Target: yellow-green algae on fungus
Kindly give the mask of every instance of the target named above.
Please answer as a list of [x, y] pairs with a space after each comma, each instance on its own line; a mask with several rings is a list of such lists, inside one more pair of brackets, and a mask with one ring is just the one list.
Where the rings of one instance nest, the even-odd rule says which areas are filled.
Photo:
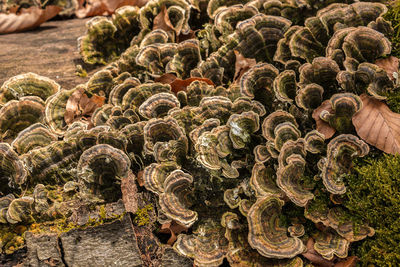
[[60, 234], [64, 232], [67, 232], [73, 229], [78, 228], [84, 228], [98, 226], [107, 223], [113, 222], [122, 218], [126, 213], [126, 212], [119, 214], [107, 214], [106, 210], [105, 205], [101, 205], [97, 207], [91, 207], [96, 209], [96, 216], [89, 217], [88, 221], [84, 224], [80, 225], [76, 223], [68, 221], [68, 217], [62, 216], [52, 221], [36, 222], [29, 225], [29, 231], [35, 233], [44, 233], [53, 232]]
[[399, 186], [400, 180], [400, 155], [392, 155], [383, 154], [378, 156], [371, 155], [365, 158], [356, 159], [356, 165], [352, 174], [347, 177], [347, 187], [346, 200], [344, 205], [351, 213], [361, 221], [366, 222], [375, 229], [375, 235], [354, 246], [354, 254], [360, 257], [360, 266], [398, 266], [400, 259], [400, 190]]
[[1, 224], [0, 227], [0, 250], [2, 253], [11, 254], [17, 250], [23, 247], [25, 243], [24, 237], [24, 233], [27, 229], [27, 227], [22, 225], [5, 225]]
[[140, 209], [137, 210], [134, 214], [135, 218], [134, 216], [133, 222], [139, 226], [143, 226], [149, 224], [150, 222], [150, 218], [149, 211], [150, 213], [153, 209], [153, 208], [152, 204], [149, 204], [144, 207]]

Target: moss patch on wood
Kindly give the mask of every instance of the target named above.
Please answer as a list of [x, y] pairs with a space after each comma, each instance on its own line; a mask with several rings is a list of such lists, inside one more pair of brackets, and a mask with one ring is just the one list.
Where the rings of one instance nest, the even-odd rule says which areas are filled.
[[360, 262], [362, 266], [369, 266], [372, 264], [376, 266], [397, 266], [400, 261], [400, 220], [400, 155], [395, 156], [384, 154], [374, 158], [370, 156], [366, 158], [357, 159], [354, 173], [347, 178], [347, 200], [344, 205], [356, 216], [374, 228], [376, 232], [374, 236], [356, 244], [355, 254], [360, 258]]

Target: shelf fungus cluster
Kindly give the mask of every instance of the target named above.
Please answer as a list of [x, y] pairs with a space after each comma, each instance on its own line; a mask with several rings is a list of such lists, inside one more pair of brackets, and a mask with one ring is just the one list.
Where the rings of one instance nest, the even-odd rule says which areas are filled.
[[[62, 88], [53, 80], [30, 73], [16, 76], [5, 82], [0, 91], [0, 177], [1, 181], [0, 222], [4, 224], [29, 223], [68, 214], [72, 208], [58, 199], [48, 197], [49, 188], [59, 187], [68, 200], [83, 199], [91, 203], [107, 203], [121, 198], [121, 179], [140, 175], [141, 190], [152, 192], [157, 200], [158, 224], [174, 222], [192, 230], [179, 236], [173, 246], [180, 254], [194, 259], [196, 266], [219, 266], [225, 259], [232, 266], [304, 266], [311, 260], [306, 257], [307, 240], [314, 238], [314, 251], [325, 260], [335, 262], [348, 256], [352, 243], [373, 235], [374, 231], [366, 222], [358, 223], [342, 204], [346, 199], [346, 176], [351, 172], [353, 158], [366, 156], [372, 148], [358, 136], [352, 123], [352, 116], [363, 108], [361, 93], [382, 101], [395, 86], [382, 68], [374, 64], [376, 59], [391, 54], [391, 44], [387, 38], [394, 29], [383, 17], [388, 8], [382, 3], [361, 1], [262, 0], [237, 1], [151, 0], [141, 8], [128, 6], [117, 10], [112, 18], [96, 17], [87, 22], [87, 34], [79, 39], [79, 50], [86, 63], [109, 63], [84, 83], [72, 89]], [[87, 117], [83, 107], [79, 116], [70, 121], [65, 115], [71, 108], [71, 99], [84, 92], [86, 101], [105, 100]], [[206, 25], [196, 25], [196, 21], [203, 21]]]

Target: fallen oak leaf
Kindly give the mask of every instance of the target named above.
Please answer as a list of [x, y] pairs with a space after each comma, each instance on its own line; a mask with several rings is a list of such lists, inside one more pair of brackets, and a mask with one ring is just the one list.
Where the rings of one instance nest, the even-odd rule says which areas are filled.
[[[97, 108], [102, 106], [105, 102], [105, 97], [94, 95], [91, 97], [90, 98], [86, 96], [86, 94], [85, 93], [86, 98], [84, 98], [81, 100], [79, 105], [81, 110], [82, 110], [82, 115], [91, 115]], [[81, 101], [84, 99], [85, 99], [86, 102]]]
[[100, 15], [110, 15], [114, 14], [115, 10], [120, 7], [128, 5], [141, 7], [145, 5], [148, 0], [91, 0], [87, 1], [83, 0], [79, 0], [79, 7], [76, 11], [75, 14], [78, 18], [82, 18], [95, 16]]
[[81, 87], [76, 89], [69, 98], [66, 105], [66, 110], [64, 114], [64, 120], [66, 123], [68, 125], [75, 121], [80, 119], [84, 116], [90, 117], [97, 108], [102, 106], [105, 102], [105, 97], [93, 95], [89, 98], [85, 92], [85, 88]]
[[170, 82], [171, 88], [171, 92], [172, 90], [175, 94], [179, 92], [180, 91], [186, 91], [187, 86], [188, 86], [194, 81], [202, 81], [210, 85], [213, 85], [214, 87], [214, 83], [210, 80], [206, 78], [205, 78], [194, 77], [183, 80], [178, 78], [176, 79], [171, 83]]
[[161, 8], [161, 12], [154, 18], [153, 25], [153, 30], [160, 29], [161, 29], [167, 32], [170, 31], [174, 31], [174, 28], [169, 19], [166, 6], [165, 5]]
[[143, 187], [144, 185], [144, 178], [143, 180], [144, 171], [142, 170], [143, 171], [139, 171], [137, 174], [137, 179], [139, 186]]
[[[83, 18], [88, 17], [100, 15], [106, 15], [108, 14], [108, 10], [106, 5], [101, 1], [87, 1], [81, 0], [79, 4], [79, 8], [75, 11], [75, 15], [79, 18]], [[84, 7], [84, 3], [86, 4]]]
[[173, 221], [166, 223], [162, 224], [161, 228], [159, 232], [160, 233], [171, 234], [170, 238], [168, 239], [167, 244], [171, 245], [172, 246], [177, 239], [177, 235], [183, 232], [187, 232], [188, 230], [188, 228], [179, 224], [174, 221]]
[[320, 116], [321, 112], [325, 110], [332, 114], [333, 111], [332, 106], [330, 100], [324, 100], [326, 101], [322, 102], [320, 106], [314, 110], [312, 114], [312, 118], [316, 121], [316, 130], [321, 133], [324, 134], [326, 140], [332, 137], [336, 131], [333, 127], [332, 127], [326, 122], [320, 118]]
[[83, 88], [78, 88], [80, 89], [75, 90], [68, 99], [67, 101], [66, 108], [64, 115], [64, 120], [66, 123], [68, 125], [72, 123], [74, 121], [75, 117], [80, 115], [79, 106], [79, 102], [83, 94], [84, 90]]
[[26, 9], [22, 8], [20, 14], [12, 14], [14, 13], [6, 14], [0, 14], [0, 34], [5, 34], [15, 32], [19, 32], [28, 30], [33, 29], [39, 26], [46, 21], [54, 17], [61, 11], [61, 7], [52, 5], [49, 5], [44, 9], [34, 6], [30, 7]]
[[171, 73], [166, 73], [155, 79], [155, 82], [159, 82], [165, 84], [171, 84], [176, 78], [177, 80], [177, 76]]
[[115, 10], [119, 8], [119, 7], [126, 6], [126, 5], [142, 7], [143, 6], [149, 1], [147, 0], [101, 0], [105, 5], [110, 13], [111, 14], [113, 14]]
[[234, 82], [235, 82], [239, 81], [242, 75], [253, 66], [257, 64], [256, 60], [251, 58], [245, 58], [239, 51], [235, 50], [234, 51], [236, 57], [235, 66]]
[[159, 83], [169, 84], [171, 87], [171, 91], [175, 93], [176, 94], [180, 91], [186, 91], [187, 86], [188, 86], [194, 81], [203, 81], [210, 85], [214, 85], [214, 83], [210, 80], [206, 78], [194, 77], [183, 80], [179, 78], [177, 78], [175, 74], [169, 73], [167, 73], [155, 79], [155, 82], [161, 82]]
[[396, 80], [396, 79], [393, 74], [394, 73], [398, 73], [399, 71], [399, 60], [397, 57], [391, 56], [390, 57], [383, 59], [379, 59], [374, 63], [383, 69], [387, 72], [387, 74], [392, 81]]
[[391, 154], [395, 154], [400, 153], [400, 114], [392, 112], [386, 104], [372, 97], [362, 93], [360, 97], [363, 103], [363, 108], [352, 117], [353, 124], [359, 137], [368, 143], [385, 152]]
[[190, 29], [188, 33], [186, 34], [180, 33], [177, 37], [177, 43], [183, 42], [183, 41], [195, 38], [196, 36], [196, 32], [199, 30], [194, 31]]

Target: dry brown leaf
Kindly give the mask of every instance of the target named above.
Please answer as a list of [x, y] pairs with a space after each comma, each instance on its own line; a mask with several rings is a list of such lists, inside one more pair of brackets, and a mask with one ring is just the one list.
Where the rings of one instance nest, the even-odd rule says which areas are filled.
[[374, 63], [386, 71], [388, 75], [391, 80], [395, 80], [394, 76], [393, 78], [393, 74], [394, 72], [398, 73], [399, 69], [399, 60], [397, 57], [391, 56], [390, 57], [383, 59], [379, 59]]
[[149, 0], [101, 0], [106, 6], [109, 12], [115, 13], [114, 12], [115, 10], [120, 7], [128, 5], [132, 6], [136, 6], [140, 7], [144, 6], [147, 2]]
[[206, 78], [193, 77], [184, 80], [177, 78], [171, 83], [170, 82], [171, 88], [171, 92], [172, 90], [175, 94], [179, 92], [180, 91], [186, 91], [186, 87], [190, 85], [193, 81], [203, 81], [210, 85], [213, 85], [214, 87], [214, 83], [210, 80]]
[[171, 73], [167, 73], [155, 79], [155, 82], [159, 82], [165, 84], [170, 84], [177, 78], [176, 75], [175, 75]]
[[358, 135], [369, 144], [387, 153], [392, 154], [400, 153], [400, 114], [392, 112], [386, 104], [370, 96], [364, 94], [360, 96], [363, 103], [363, 108], [352, 117], [352, 121]]
[[192, 39], [196, 37], [196, 33], [197, 31], [198, 30], [194, 31], [190, 29], [188, 33], [186, 34], [180, 33], [177, 37], [177, 43], [179, 43], [189, 39]]
[[144, 171], [142, 170], [143, 171], [139, 171], [137, 174], [137, 179], [139, 186], [143, 187], [144, 186], [144, 182], [143, 177]]
[[167, 244], [171, 245], [172, 246], [176, 240], [177, 239], [177, 235], [183, 232], [187, 232], [188, 228], [179, 224], [174, 221], [168, 223], [164, 223], [161, 227], [161, 230], [158, 232], [162, 233], [171, 234], [170, 238], [168, 239]]
[[74, 91], [67, 101], [66, 108], [64, 115], [64, 120], [66, 123], [68, 125], [72, 123], [76, 117], [80, 115], [79, 104], [79, 102], [84, 92], [84, 89], [80, 88], [80, 89]]
[[41, 24], [57, 15], [61, 11], [61, 7], [50, 5], [43, 9], [33, 6], [29, 8], [21, 10], [20, 14], [12, 14], [14, 13], [7, 14], [0, 14], [0, 34], [4, 34], [8, 33], [25, 31], [28, 30], [33, 29], [41, 25]]
[[161, 12], [154, 18], [153, 25], [153, 30], [160, 29], [161, 29], [167, 32], [170, 31], [174, 31], [173, 25], [172, 25], [168, 16], [167, 9], [165, 5], [161, 8]]
[[302, 254], [303, 256], [314, 264], [316, 264], [321, 267], [330, 267], [334, 266], [334, 263], [323, 258], [314, 248], [314, 243], [315, 243], [314, 239], [310, 237], [306, 243], [307, 251]]
[[77, 120], [81, 120], [84, 116], [89, 118], [97, 108], [102, 106], [105, 102], [105, 97], [94, 95], [90, 98], [86, 95], [84, 88], [80, 88], [75, 90], [69, 98], [66, 105], [66, 110], [64, 114], [64, 120], [66, 123], [68, 125]]
[[329, 113], [333, 112], [330, 100], [325, 100], [320, 106], [313, 111], [312, 117], [316, 122], [316, 130], [321, 133], [324, 134], [326, 140], [332, 137], [336, 131], [336, 130], [327, 123], [320, 118], [320, 115], [323, 110], [327, 110]]
[[210, 85], [214, 85], [214, 83], [210, 80], [206, 78], [194, 77], [183, 80], [178, 78], [174, 74], [170, 73], [167, 73], [155, 79], [155, 82], [159, 82], [165, 84], [170, 84], [172, 92], [177, 93], [180, 91], [186, 91], [186, 87], [190, 85], [193, 81], [203, 81]]
[[256, 60], [254, 59], [249, 58], [245, 58], [239, 51], [235, 50], [234, 51], [236, 57], [235, 66], [234, 82], [239, 81], [242, 75], [253, 66], [257, 64]]
[[100, 15], [108, 15], [108, 11], [107, 7], [103, 1], [87, 1], [85, 6], [83, 5], [84, 1], [85, 0], [81, 0], [78, 10], [75, 11], [75, 15], [79, 18], [83, 18], [88, 17]]
[[112, 15], [117, 8], [128, 5], [141, 7], [145, 5], [148, 0], [85, 0], [79, 0], [79, 7], [75, 14], [78, 18], [82, 18], [100, 15]]
[[333, 266], [335, 267], [355, 267], [358, 261], [358, 257], [356, 256], [350, 256], [346, 258], [345, 259], [340, 261]]

